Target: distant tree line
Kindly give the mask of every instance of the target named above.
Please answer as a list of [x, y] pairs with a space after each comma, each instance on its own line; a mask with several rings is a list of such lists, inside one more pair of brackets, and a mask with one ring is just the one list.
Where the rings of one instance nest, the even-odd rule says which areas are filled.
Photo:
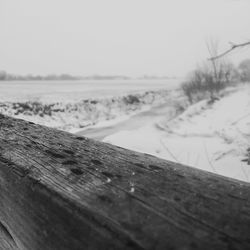
[[75, 76], [68, 74], [62, 74], [58, 75], [54, 74], [44, 75], [46, 76], [27, 74], [29, 75], [20, 75], [10, 74], [3, 70], [0, 70], [0, 81], [26, 81], [33, 80], [37, 81], [42, 80], [129, 80], [133, 79], [142, 80], [158, 80], [171, 79], [175, 79], [176, 77], [161, 76], [153, 75], [145, 75], [137, 77], [132, 77], [124, 75], [101, 75], [97, 74], [86, 76]]
[[0, 81], [8, 81], [25, 80], [79, 80], [82, 78], [78, 76], [73, 76], [69, 74], [62, 74], [58, 75], [52, 74], [44, 76], [38, 75], [30, 75], [32, 74], [24, 75], [20, 75], [10, 74], [3, 70], [1, 70], [0, 73]]
[[44, 75], [46, 76], [27, 74], [29, 75], [17, 75], [8, 73], [4, 70], [0, 70], [0, 81], [19, 81], [19, 80], [23, 81], [36, 80], [34, 81], [45, 80], [114, 80], [118, 79], [123, 80], [127, 80], [132, 79], [131, 77], [120, 75], [98, 75], [98, 74], [87, 76], [75, 76], [68, 74], [62, 74], [58, 75], [54, 74]]

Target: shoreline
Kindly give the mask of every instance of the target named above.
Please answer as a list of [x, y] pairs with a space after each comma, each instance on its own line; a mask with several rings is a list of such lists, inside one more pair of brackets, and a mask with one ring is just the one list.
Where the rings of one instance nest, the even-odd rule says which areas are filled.
[[122, 122], [137, 114], [147, 111], [156, 106], [166, 103], [170, 97], [181, 91], [177, 88], [173, 90], [165, 89], [166, 90], [145, 91], [141, 93], [129, 94], [121, 96], [116, 96], [108, 98], [98, 99], [83, 99], [78, 102], [67, 102], [69, 103], [58, 102], [44, 103], [36, 101], [17, 102], [0, 102], [0, 113], [13, 117], [22, 119], [39, 124], [59, 129], [70, 132], [76, 133], [87, 128], [96, 126], [98, 127], [109, 124]]
[[145, 126], [145, 124], [149, 125], [156, 124], [161, 120], [163, 116], [168, 117], [171, 119], [177, 115], [178, 111], [176, 107], [176, 103], [167, 102], [157, 106], [149, 108], [149, 109], [135, 114], [127, 117], [125, 119], [114, 121], [107, 125], [105, 124], [97, 124], [97, 126], [92, 126], [82, 130], [75, 132], [75, 134], [102, 141], [106, 137], [113, 134], [123, 130], [129, 131], [137, 129], [141, 127]]
[[168, 119], [172, 119], [184, 111], [184, 108], [187, 104], [187, 100], [185, 96], [181, 94], [180, 90], [176, 90], [174, 95], [169, 94], [168, 99], [164, 102], [158, 105], [154, 105], [143, 111], [141, 111], [126, 117], [123, 119], [119, 119], [111, 121], [107, 123], [102, 123], [92, 126], [86, 128], [75, 132], [75, 134], [88, 137], [94, 139], [98, 140], [102, 140], [106, 137], [113, 134], [118, 132], [124, 130], [128, 131], [137, 129], [146, 125], [155, 125], [164, 118], [168, 117]]

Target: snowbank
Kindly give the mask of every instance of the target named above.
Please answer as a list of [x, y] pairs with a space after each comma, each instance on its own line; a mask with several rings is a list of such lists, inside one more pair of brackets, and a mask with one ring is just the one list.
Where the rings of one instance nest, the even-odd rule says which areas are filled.
[[174, 161], [230, 177], [250, 182], [250, 166], [248, 162], [247, 148], [249, 147], [250, 133], [250, 87], [243, 87], [225, 96], [212, 104], [207, 101], [202, 101], [191, 106], [184, 112], [176, 118], [171, 121], [164, 119], [156, 124], [152, 123], [137, 130], [131, 131], [122, 131], [113, 135], [106, 137], [104, 141], [123, 147], [142, 152], [151, 154], [169, 160]]
[[107, 98], [91, 99], [87, 99], [76, 102], [77, 101], [67, 102], [56, 102], [45, 103], [36, 101], [14, 102], [4, 102], [0, 103], [0, 113], [34, 122], [39, 124], [57, 128], [62, 130], [75, 132], [79, 129], [102, 122], [112, 120], [119, 117], [123, 117], [124, 119], [128, 116], [147, 109], [153, 105], [158, 105], [164, 103], [168, 98], [168, 97], [173, 90], [160, 90], [156, 91], [147, 91], [143, 93], [132, 94]]

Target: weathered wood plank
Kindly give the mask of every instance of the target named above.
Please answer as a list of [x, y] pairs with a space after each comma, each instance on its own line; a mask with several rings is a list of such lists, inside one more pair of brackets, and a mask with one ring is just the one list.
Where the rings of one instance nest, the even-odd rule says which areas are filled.
[[226, 178], [147, 155], [138, 153], [63, 132], [0, 115], [0, 249], [44, 250], [87, 249], [250, 249], [250, 184]]

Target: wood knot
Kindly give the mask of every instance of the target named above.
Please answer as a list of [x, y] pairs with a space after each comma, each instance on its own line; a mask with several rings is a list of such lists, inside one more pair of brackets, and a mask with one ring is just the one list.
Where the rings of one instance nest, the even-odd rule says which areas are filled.
[[80, 169], [78, 168], [74, 168], [70, 170], [72, 171], [71, 172], [76, 175], [82, 175], [83, 173], [84, 172]]
[[96, 165], [102, 165], [102, 162], [96, 159], [92, 159], [91, 162]]

